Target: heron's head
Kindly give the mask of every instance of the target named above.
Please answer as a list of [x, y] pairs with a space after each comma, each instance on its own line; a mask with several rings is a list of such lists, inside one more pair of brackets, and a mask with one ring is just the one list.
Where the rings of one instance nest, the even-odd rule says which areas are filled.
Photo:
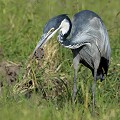
[[37, 45], [35, 49], [34, 48], [34, 53], [35, 53], [37, 49], [41, 47], [51, 38], [53, 37], [51, 36], [54, 36], [59, 30], [59, 34], [65, 37], [66, 37], [70, 34], [71, 26], [71, 22], [69, 18], [66, 14], [61, 14], [63, 15], [59, 15], [50, 19], [46, 24], [44, 27], [43, 31], [43, 35], [42, 35], [40, 40]]

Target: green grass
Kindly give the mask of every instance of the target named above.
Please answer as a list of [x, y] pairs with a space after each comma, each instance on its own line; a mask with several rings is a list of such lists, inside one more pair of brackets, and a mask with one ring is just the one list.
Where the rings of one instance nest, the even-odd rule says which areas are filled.
[[[78, 91], [77, 98], [77, 104], [73, 107], [71, 103], [72, 84], [73, 76], [72, 55], [71, 50], [64, 48], [57, 43], [56, 36], [51, 40], [45, 48], [45, 56], [42, 61], [42, 68], [39, 68], [39, 71], [35, 72], [36, 79], [42, 86], [45, 91], [47, 95], [47, 99], [43, 97], [41, 90], [37, 93], [34, 91], [30, 99], [26, 99], [23, 95], [19, 95], [13, 96], [11, 88], [4, 86], [2, 94], [0, 97], [0, 120], [12, 120], [16, 119], [20, 120], [38, 120], [36, 119], [45, 120], [84, 120], [120, 120], [120, 91], [120, 39], [120, 15], [119, 0], [107, 0], [109, 1], [99, 0], [77, 0], [73, 1], [67, 0], [53, 0], [51, 1], [47, 0], [41, 1], [43, 0], [0, 0], [0, 48], [2, 49], [4, 56], [3, 60], [6, 60], [21, 64], [22, 66], [18, 79], [20, 81], [22, 81], [22, 76], [25, 71], [26, 65], [25, 63], [28, 61], [28, 56], [31, 54], [40, 38], [45, 23], [52, 17], [59, 14], [63, 13], [67, 13], [71, 17], [77, 12], [84, 9], [92, 10], [101, 16], [108, 30], [109, 34], [112, 52], [111, 55], [111, 61], [109, 70], [108, 75], [102, 83], [98, 81], [96, 88], [96, 116], [93, 118], [91, 115], [91, 110], [92, 106], [91, 99], [91, 85], [93, 79], [89, 70], [82, 66], [78, 72], [77, 87]], [[57, 81], [60, 83], [55, 82], [55, 78], [63, 79], [67, 83], [67, 88], [62, 81]], [[61, 85], [60, 89], [54, 85]], [[33, 70], [35, 67], [33, 64]]]

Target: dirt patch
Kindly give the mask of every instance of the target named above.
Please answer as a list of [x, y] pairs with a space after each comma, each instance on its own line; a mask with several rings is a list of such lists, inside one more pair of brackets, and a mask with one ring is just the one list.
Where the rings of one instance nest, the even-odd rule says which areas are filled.
[[12, 62], [10, 62], [4, 61], [0, 63], [0, 74], [1, 80], [0, 78], [1, 85], [2, 87], [5, 82], [7, 85], [12, 85], [14, 82], [15, 84], [15, 82], [17, 78], [18, 72], [20, 68], [20, 65], [18, 65]]

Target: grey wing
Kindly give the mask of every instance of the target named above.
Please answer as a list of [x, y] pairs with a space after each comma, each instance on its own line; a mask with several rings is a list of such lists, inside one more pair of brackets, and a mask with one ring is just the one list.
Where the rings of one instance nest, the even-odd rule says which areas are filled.
[[[76, 45], [76, 49], [77, 47], [78, 49], [79, 45], [83, 44], [87, 45], [96, 44], [96, 45], [98, 48], [101, 54], [101, 56], [102, 56], [108, 59], [110, 58], [110, 50], [111, 52], [110, 48], [109, 39], [107, 31], [103, 23], [99, 17], [94, 17], [90, 19], [87, 19], [87, 21], [78, 21], [77, 17], [73, 18], [71, 36], [71, 40], [72, 44]], [[81, 22], [83, 23], [80, 23]], [[75, 47], [74, 48], [75, 50]]]

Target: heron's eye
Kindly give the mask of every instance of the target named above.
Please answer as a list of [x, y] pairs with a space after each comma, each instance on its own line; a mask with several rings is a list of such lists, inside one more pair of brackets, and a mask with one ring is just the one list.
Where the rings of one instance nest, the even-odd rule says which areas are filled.
[[47, 34], [49, 34], [53, 32], [54, 32], [54, 28], [51, 28], [48, 32]]
[[52, 28], [51, 27], [50, 32], [54, 32], [54, 28]]

